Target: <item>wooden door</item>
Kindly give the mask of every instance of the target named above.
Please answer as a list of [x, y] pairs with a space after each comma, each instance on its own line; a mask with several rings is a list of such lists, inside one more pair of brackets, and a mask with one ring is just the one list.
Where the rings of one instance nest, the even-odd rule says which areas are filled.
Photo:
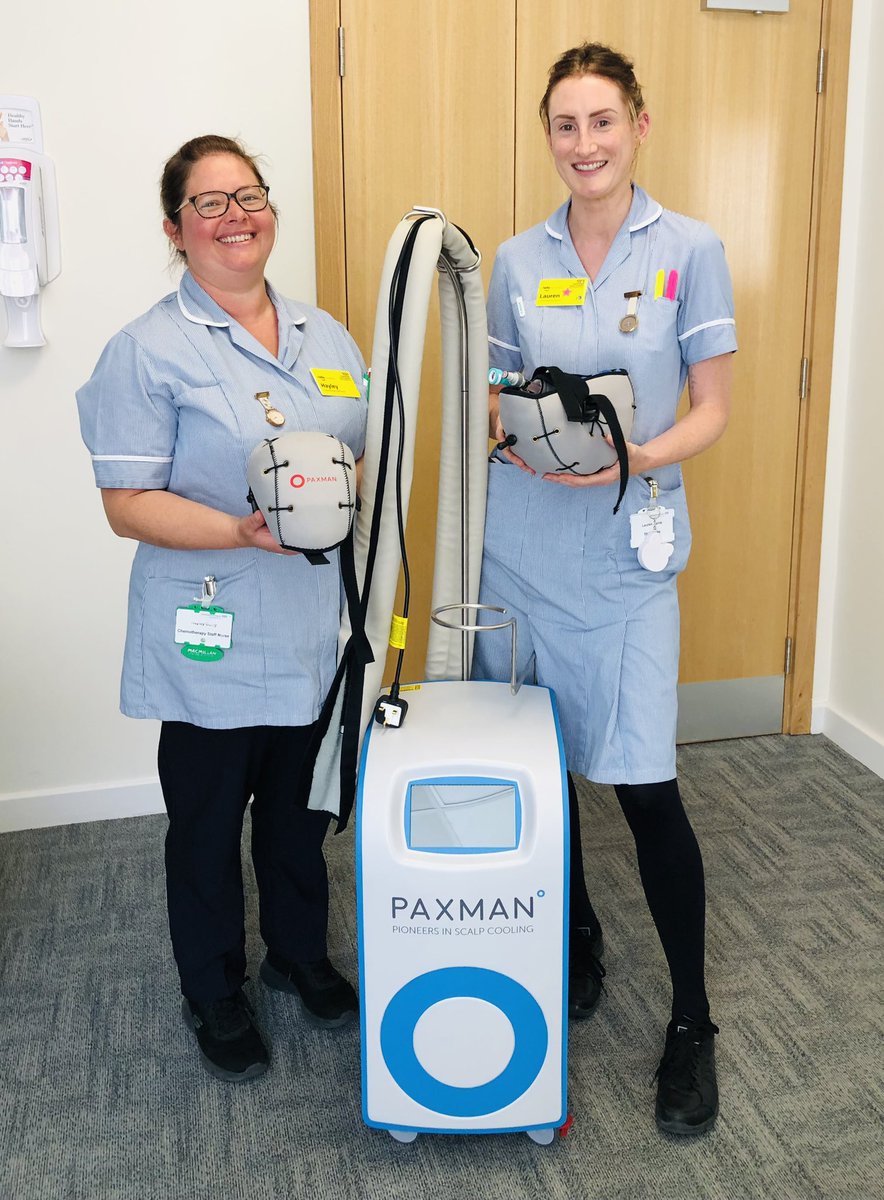
[[[638, 181], [665, 206], [705, 220], [720, 232], [734, 276], [739, 344], [733, 419], [724, 440], [685, 468], [695, 536], [691, 562], [683, 580], [682, 737], [725, 736], [781, 729], [786, 636], [796, 625], [797, 552], [813, 567], [818, 530], [817, 492], [811, 497], [812, 527], [801, 520], [807, 455], [822, 459], [828, 382], [818, 379], [819, 402], [811, 417], [799, 407], [799, 377], [811, 334], [829, 338], [819, 357], [830, 362], [832, 323], [813, 308], [813, 286], [825, 290], [834, 278], [837, 238], [813, 213], [815, 153], [829, 196], [837, 198], [845, 83], [845, 62], [836, 63], [839, 106], [823, 145], [816, 92], [821, 29], [838, 22], [838, 47], [845, 61], [849, 3], [834, 14], [831, 0], [800, 0], [783, 16], [703, 11], [696, 0], [484, 0], [480, 5], [459, 0], [340, 0], [339, 18], [336, 0], [312, 0], [314, 31], [338, 18], [345, 32], [345, 71], [340, 94], [346, 260], [328, 256], [329, 241], [317, 232], [320, 302], [345, 294], [349, 328], [369, 356], [382, 254], [393, 225], [414, 202], [439, 206], [467, 230], [483, 252], [486, 283], [497, 243], [547, 216], [563, 199], [562, 185], [551, 165], [537, 111], [548, 66], [562, 50], [584, 39], [606, 41], [632, 55], [653, 123], [639, 166]], [[436, 477], [435, 426], [430, 422], [438, 391], [438, 339], [432, 317], [424, 370], [423, 422], [408, 540], [418, 585], [412, 597], [415, 622], [428, 615]], [[317, 192], [335, 186], [333, 155], [316, 148]], [[421, 675], [423, 639], [412, 637], [406, 675]], [[804, 573], [805, 595], [812, 596], [815, 581]], [[819, 251], [828, 236], [828, 259]]]
[[536, 107], [546, 85], [546, 69], [563, 49], [589, 39], [624, 49], [633, 60], [653, 124], [639, 163], [637, 181], [667, 207], [707, 221], [722, 236], [734, 281], [738, 340], [733, 416], [724, 440], [684, 467], [694, 538], [691, 561], [680, 583], [682, 615], [680, 738], [777, 731], [781, 728], [789, 597], [791, 548], [814, 159], [816, 73], [820, 38], [821, 0], [793, 4], [790, 14], [765, 15], [701, 10], [696, 0], [626, 0], [588, 5], [582, 0], [519, 0], [516, 72], [516, 228], [526, 228], [547, 216], [565, 197], [564, 185], [552, 169]]

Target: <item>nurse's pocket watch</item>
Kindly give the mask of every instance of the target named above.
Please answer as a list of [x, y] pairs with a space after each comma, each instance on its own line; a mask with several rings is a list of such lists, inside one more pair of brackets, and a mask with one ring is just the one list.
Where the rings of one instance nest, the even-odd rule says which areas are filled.
[[[321, 395], [327, 397], [343, 397], [360, 399], [360, 391], [350, 372], [336, 369], [311, 369], [311, 373]], [[274, 427], [279, 429], [285, 422], [285, 415], [271, 404], [269, 390], [254, 393], [255, 398], [264, 408], [266, 421]]]
[[621, 319], [619, 323], [619, 328], [622, 333], [630, 334], [636, 331], [639, 323], [637, 313], [638, 301], [642, 294], [640, 290], [625, 292], [624, 297], [627, 301], [627, 310], [625, 315]]
[[674, 509], [664, 507], [658, 503], [658, 485], [656, 480], [648, 479], [651, 494], [649, 504], [630, 516], [631, 548], [636, 549], [639, 563], [645, 569], [654, 572], [660, 572], [666, 568], [674, 550]]
[[270, 401], [270, 393], [266, 391], [254, 393], [256, 400], [264, 407], [266, 421], [274, 427], [279, 427], [283, 425], [285, 421], [285, 415], [274, 407]]

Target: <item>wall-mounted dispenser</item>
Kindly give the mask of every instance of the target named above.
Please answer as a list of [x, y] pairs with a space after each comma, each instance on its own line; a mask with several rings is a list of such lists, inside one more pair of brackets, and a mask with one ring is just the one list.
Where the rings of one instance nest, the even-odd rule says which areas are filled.
[[0, 94], [0, 293], [3, 297], [7, 322], [6, 347], [32, 347], [45, 345], [40, 319], [40, 290], [60, 273], [61, 265], [55, 174], [53, 164], [43, 153], [42, 126], [38, 101], [28, 97]]

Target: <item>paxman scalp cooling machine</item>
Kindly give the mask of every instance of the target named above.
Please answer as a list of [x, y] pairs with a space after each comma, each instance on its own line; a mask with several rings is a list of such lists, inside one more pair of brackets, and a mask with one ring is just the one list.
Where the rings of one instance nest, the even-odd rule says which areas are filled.
[[506, 683], [442, 681], [416, 685], [408, 693], [408, 718], [401, 729], [374, 724], [366, 738], [359, 777], [357, 844], [363, 1099], [365, 1121], [406, 1142], [420, 1132], [500, 1132], [526, 1130], [537, 1142], [548, 1143], [565, 1120], [566, 1082], [567, 795], [560, 735], [552, 694], [545, 688], [522, 686], [514, 696]]

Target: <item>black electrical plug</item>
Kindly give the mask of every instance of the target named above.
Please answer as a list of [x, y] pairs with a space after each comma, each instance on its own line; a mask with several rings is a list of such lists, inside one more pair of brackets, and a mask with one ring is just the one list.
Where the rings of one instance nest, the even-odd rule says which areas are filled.
[[397, 728], [402, 727], [408, 707], [408, 703], [397, 695], [381, 696], [378, 700], [374, 712], [374, 720], [383, 726]]

